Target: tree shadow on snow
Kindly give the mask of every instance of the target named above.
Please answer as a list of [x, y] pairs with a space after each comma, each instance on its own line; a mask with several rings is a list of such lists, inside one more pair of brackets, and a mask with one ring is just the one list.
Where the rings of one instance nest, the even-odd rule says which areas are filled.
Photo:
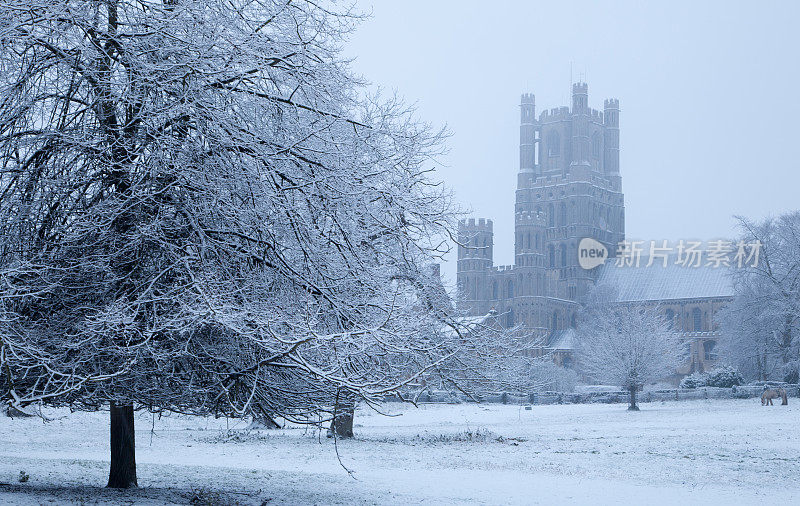
[[150, 504], [225, 505], [267, 505], [271, 500], [259, 491], [242, 492], [199, 488], [145, 487], [127, 489], [123, 490], [81, 485], [17, 484], [0, 483], [0, 503], [42, 504], [51, 502], [59, 504], [137, 504], [141, 503]]

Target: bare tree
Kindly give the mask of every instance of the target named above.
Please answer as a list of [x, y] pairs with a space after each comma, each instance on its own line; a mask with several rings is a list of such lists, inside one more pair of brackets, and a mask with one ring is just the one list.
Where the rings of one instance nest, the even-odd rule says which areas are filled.
[[722, 351], [730, 362], [738, 366], [743, 373], [752, 378], [764, 380], [772, 377], [775, 373], [800, 357], [800, 345], [797, 338], [800, 324], [800, 212], [793, 212], [757, 223], [741, 217], [738, 218], [742, 234], [739, 240], [742, 245], [747, 245], [742, 251], [749, 261], [751, 255], [759, 255], [741, 266], [732, 265], [731, 274], [735, 292], [734, 301], [721, 312], [721, 324], [727, 340], [722, 345]]
[[429, 177], [428, 161], [441, 151], [442, 134], [421, 123], [397, 100], [368, 97], [337, 51], [356, 19], [349, 11], [334, 11], [308, 0], [46, 1], [7, 0], [0, 8], [0, 171], [0, 396], [14, 407], [37, 403], [91, 410], [110, 405], [111, 449], [110, 487], [136, 486], [133, 408], [234, 416], [267, 414], [305, 423], [327, 423], [339, 414], [340, 399], [373, 403], [427, 375], [451, 382], [476, 381], [502, 359], [479, 334], [467, 331], [447, 305], [430, 303], [439, 283], [430, 265], [446, 251], [454, 222], [450, 195]]
[[638, 410], [635, 393], [646, 383], [659, 380], [675, 374], [677, 367], [687, 359], [677, 334], [669, 328], [669, 324], [657, 306], [639, 303], [617, 303], [614, 288], [599, 284], [590, 295], [578, 326], [578, 362], [581, 369], [590, 377], [597, 381], [620, 386], [630, 392], [629, 410]]

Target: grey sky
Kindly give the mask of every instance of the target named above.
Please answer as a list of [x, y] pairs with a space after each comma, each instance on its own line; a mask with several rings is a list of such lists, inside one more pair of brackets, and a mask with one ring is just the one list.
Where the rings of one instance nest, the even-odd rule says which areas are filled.
[[[758, 218], [800, 207], [797, 195], [800, 181], [800, 104], [797, 97], [800, 80], [799, 35], [800, 2], [695, 2], [499, 1], [363, 0], [357, 5], [374, 16], [359, 27], [345, 51], [356, 58], [354, 69], [375, 84], [392, 89], [418, 106], [420, 116], [436, 125], [447, 124], [453, 134], [439, 177], [456, 192], [457, 199], [476, 216], [495, 220], [495, 264], [513, 263], [513, 207], [518, 161], [519, 94], [535, 92], [537, 110], [569, 104], [570, 64], [574, 81], [588, 81], [590, 107], [602, 110], [603, 98], [620, 98], [621, 168], [626, 207], [626, 236], [638, 239], [711, 239], [734, 234], [734, 213]], [[452, 259], [442, 270], [453, 282], [455, 263]]]

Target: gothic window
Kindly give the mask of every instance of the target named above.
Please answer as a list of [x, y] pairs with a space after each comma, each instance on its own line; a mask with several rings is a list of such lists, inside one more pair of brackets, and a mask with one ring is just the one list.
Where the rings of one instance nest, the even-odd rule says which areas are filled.
[[665, 314], [669, 328], [673, 328], [675, 313], [672, 309], [667, 309]]
[[600, 137], [599, 133], [595, 132], [592, 137], [592, 155], [594, 159], [600, 159], [601, 143]]
[[566, 204], [563, 202], [561, 202], [559, 208], [559, 225], [564, 227], [567, 223], [567, 213]]
[[703, 341], [704, 355], [704, 360], [715, 360], [718, 358], [717, 354], [714, 350], [717, 342], [713, 340]]
[[567, 264], [567, 249], [566, 245], [562, 245], [560, 249], [561, 255], [561, 266], [566, 268]]
[[560, 137], [558, 133], [554, 131], [548, 135], [548, 152], [549, 156], [559, 156], [561, 148], [560, 147]]
[[554, 206], [551, 202], [549, 205], [548, 203], [548, 226], [551, 227], [555, 226], [555, 211]]
[[550, 244], [548, 247], [548, 254], [549, 258], [548, 259], [549, 261], [548, 266], [552, 268], [553, 267], [555, 267], [555, 250], [554, 245]]
[[529, 231], [526, 235], [526, 249], [530, 249], [531, 247], [531, 235]]
[[535, 236], [535, 248], [538, 250], [540, 247], [540, 234], [537, 232]]
[[696, 331], [702, 331], [702, 314], [700, 308], [695, 308], [692, 310], [693, 330]]
[[494, 300], [498, 299], [498, 289], [497, 282], [495, 279], [492, 284], [492, 297]]
[[507, 327], [513, 327], [515, 323], [514, 318], [514, 313], [513, 308], [508, 309], [507, 318]]
[[514, 285], [512, 280], [509, 280], [507, 286], [507, 294], [509, 299], [513, 298], [514, 296]]

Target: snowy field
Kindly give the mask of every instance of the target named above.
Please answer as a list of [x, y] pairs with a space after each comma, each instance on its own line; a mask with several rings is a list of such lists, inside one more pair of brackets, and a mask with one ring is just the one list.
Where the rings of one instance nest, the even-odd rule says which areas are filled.
[[[356, 416], [357, 439], [337, 442], [342, 463], [352, 472], [353, 478], [339, 464], [333, 442], [318, 433], [297, 428], [272, 431], [245, 431], [243, 422], [216, 420], [173, 416], [153, 420], [149, 413], [136, 416], [139, 490], [119, 491], [102, 489], [108, 473], [108, 413], [49, 412], [55, 421], [0, 418], [0, 503], [7, 504], [437, 504], [612, 504], [800, 504], [800, 402], [790, 398], [790, 406], [761, 407], [758, 399], [672, 402], [643, 404], [641, 413], [628, 413], [623, 405], [563, 405], [535, 406], [529, 412], [519, 406], [465, 405], [388, 406], [389, 418], [362, 409]], [[20, 470], [31, 476], [27, 482], [19, 483]]]

